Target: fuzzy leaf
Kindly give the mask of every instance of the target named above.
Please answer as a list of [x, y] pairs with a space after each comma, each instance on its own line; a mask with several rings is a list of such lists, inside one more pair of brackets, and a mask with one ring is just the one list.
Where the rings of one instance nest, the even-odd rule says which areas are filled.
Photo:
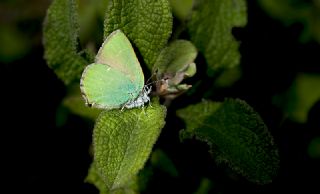
[[182, 133], [186, 136], [195, 136], [196, 138], [209, 144], [211, 148], [211, 152], [215, 154], [218, 162], [224, 162], [229, 163], [230, 167], [242, 174], [249, 180], [255, 182], [263, 184], [270, 182], [277, 172], [279, 161], [277, 148], [275, 146], [272, 138], [263, 122], [258, 114], [247, 104], [243, 101], [230, 99], [222, 103], [208, 102], [203, 102], [196, 105], [192, 105], [184, 109], [178, 111], [178, 116], [182, 118], [186, 123], [187, 129]]
[[106, 15], [104, 37], [106, 37], [112, 32], [117, 29], [121, 29], [128, 37], [135, 47], [137, 47], [142, 56], [145, 63], [151, 70], [159, 53], [167, 43], [169, 37], [170, 37], [172, 29], [172, 16], [170, 6], [168, 0], [156, 0], [152, 1], [148, 0], [110, 0], [109, 8]]
[[166, 112], [166, 108], [153, 102], [152, 106], [142, 109], [138, 108], [125, 110], [126, 111], [115, 110], [102, 112], [98, 118], [95, 125], [93, 137], [94, 147], [94, 158], [97, 168], [103, 179], [109, 191], [112, 191], [124, 187], [133, 176], [135, 176], [142, 167], [148, 158], [153, 146], [156, 141], [165, 122], [164, 120]]
[[133, 177], [126, 186], [125, 188], [122, 188], [114, 190], [109, 192], [103, 180], [101, 175], [100, 175], [94, 162], [93, 162], [90, 167], [88, 173], [87, 178], [86, 176], [85, 182], [91, 183], [92, 184], [96, 186], [96, 187], [100, 192], [100, 194], [136, 194], [138, 189], [138, 181], [137, 177]]
[[88, 171], [88, 174], [85, 180], [85, 182], [91, 183], [91, 184], [95, 185], [98, 190], [99, 188], [100, 194], [109, 194], [109, 193], [101, 176], [98, 172], [96, 167], [95, 163], [92, 163]]
[[204, 56], [208, 64], [208, 74], [212, 76], [215, 70], [222, 68], [226, 68], [233, 67], [239, 64], [240, 60], [240, 54], [238, 50], [239, 44], [232, 35], [232, 28], [245, 26], [247, 21], [246, 10], [246, 4], [244, 0], [203, 0], [194, 11], [192, 15], [191, 20], [188, 27], [192, 42], [195, 44], [198, 49]]
[[80, 55], [84, 52], [79, 52], [78, 47], [78, 38], [79, 30], [77, 10], [77, 5], [75, 0], [54, 0], [48, 9], [47, 14], [45, 20], [43, 32], [44, 36], [43, 42], [44, 44], [45, 52], [44, 56], [47, 61], [49, 67], [53, 69], [59, 78], [64, 81], [65, 84], [68, 84], [75, 80], [79, 80], [85, 65], [90, 64]]

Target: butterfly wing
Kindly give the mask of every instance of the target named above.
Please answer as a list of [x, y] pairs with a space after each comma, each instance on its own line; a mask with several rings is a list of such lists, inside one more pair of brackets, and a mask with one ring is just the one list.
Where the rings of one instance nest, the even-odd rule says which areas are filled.
[[98, 108], [110, 109], [119, 108], [123, 106], [129, 100], [138, 96], [140, 91], [137, 91], [135, 84], [126, 76], [122, 72], [107, 65], [103, 64], [95, 64], [95, 63], [87, 66], [82, 75], [81, 81], [80, 85], [81, 91], [88, 105]]
[[139, 92], [143, 89], [144, 83], [144, 76], [139, 62], [136, 56], [132, 46], [130, 42], [124, 33], [120, 30], [116, 30], [108, 36], [99, 50], [95, 60], [95, 63], [101, 64], [105, 64], [121, 72], [133, 82]]

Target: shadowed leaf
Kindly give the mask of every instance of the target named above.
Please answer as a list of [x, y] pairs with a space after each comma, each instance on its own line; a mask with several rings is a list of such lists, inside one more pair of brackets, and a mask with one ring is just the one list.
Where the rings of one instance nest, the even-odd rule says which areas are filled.
[[235, 170], [245, 176], [248, 180], [263, 184], [271, 182], [272, 178], [276, 175], [279, 163], [278, 151], [265, 125], [258, 114], [247, 104], [243, 101], [239, 100], [228, 99], [222, 103], [210, 102], [204, 102], [190, 106], [177, 112], [178, 116], [182, 118], [186, 123], [187, 129], [182, 132], [185, 138], [195, 136], [196, 138], [209, 144], [211, 148], [211, 152], [215, 154], [217, 162], [226, 162]]
[[247, 22], [246, 9], [246, 4], [244, 0], [202, 0], [194, 10], [190, 21], [188, 27], [192, 42], [195, 44], [198, 49], [204, 56], [208, 64], [208, 74], [213, 75], [214, 71], [221, 68], [223, 69], [233, 67], [238, 65], [240, 61], [240, 54], [238, 50], [239, 44], [232, 35], [232, 27], [241, 27], [245, 26]]
[[79, 47], [78, 42], [79, 29], [78, 20], [77, 9], [77, 5], [75, 0], [54, 0], [47, 11], [47, 14], [45, 20], [43, 32], [43, 40], [45, 51], [44, 57], [47, 61], [49, 67], [54, 70], [54, 71], [60, 79], [64, 81], [65, 84], [68, 84], [75, 80], [79, 80], [85, 65], [90, 64], [80, 55], [85, 52], [80, 52], [78, 48]]
[[316, 74], [308, 74], [302, 73], [298, 74], [295, 80], [289, 89], [285, 92], [281, 94], [275, 96], [273, 100], [275, 104], [282, 108], [287, 115], [293, 120], [300, 123], [303, 123], [307, 121], [308, 113], [310, 109], [320, 98], [320, 76]]

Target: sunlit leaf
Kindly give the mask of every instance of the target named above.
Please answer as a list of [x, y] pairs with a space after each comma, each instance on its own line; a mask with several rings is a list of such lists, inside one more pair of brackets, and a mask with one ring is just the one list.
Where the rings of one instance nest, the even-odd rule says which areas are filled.
[[153, 145], [156, 141], [165, 122], [164, 121], [166, 110], [163, 106], [152, 102], [152, 107], [148, 106], [143, 109], [137, 108], [123, 111], [117, 110], [102, 112], [96, 122], [93, 135], [94, 149], [94, 158], [98, 171], [101, 175], [105, 183], [107, 188], [111, 191], [125, 187], [129, 180], [138, 173], [139, 170], [143, 167], [151, 152]]
[[125, 33], [133, 44], [140, 52], [146, 65], [151, 69], [156, 59], [160, 52], [165, 46], [171, 34], [172, 28], [172, 17], [170, 5], [168, 0], [159, 0], [155, 1], [145, 0], [110, 0], [110, 5], [106, 15], [104, 36], [106, 37], [115, 30], [120, 29]]

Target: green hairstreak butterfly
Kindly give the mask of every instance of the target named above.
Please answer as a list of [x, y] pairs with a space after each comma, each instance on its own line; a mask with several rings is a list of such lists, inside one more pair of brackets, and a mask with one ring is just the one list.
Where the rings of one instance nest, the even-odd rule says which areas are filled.
[[145, 103], [150, 101], [148, 95], [151, 91], [151, 88], [144, 86], [144, 76], [141, 67], [130, 42], [124, 33], [120, 30], [116, 30], [109, 35], [104, 42], [96, 55], [95, 62], [87, 66], [83, 72], [80, 83], [80, 88], [87, 105], [93, 107], [105, 109], [127, 108], [142, 107]]

